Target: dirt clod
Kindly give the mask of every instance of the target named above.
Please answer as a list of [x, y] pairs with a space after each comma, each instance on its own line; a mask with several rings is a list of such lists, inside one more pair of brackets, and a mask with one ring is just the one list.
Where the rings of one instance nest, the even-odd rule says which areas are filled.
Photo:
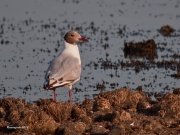
[[150, 60], [154, 60], [154, 58], [157, 58], [157, 54], [156, 49], [157, 51], [157, 46], [154, 40], [152, 39], [149, 40], [141, 42], [133, 43], [134, 42], [125, 43], [124, 46], [124, 51], [125, 57], [129, 56], [130, 57], [135, 57], [133, 56], [145, 58]]
[[174, 29], [168, 25], [165, 25], [164, 27], [163, 25], [159, 31], [163, 36], [170, 36], [172, 32], [173, 34], [174, 30]]

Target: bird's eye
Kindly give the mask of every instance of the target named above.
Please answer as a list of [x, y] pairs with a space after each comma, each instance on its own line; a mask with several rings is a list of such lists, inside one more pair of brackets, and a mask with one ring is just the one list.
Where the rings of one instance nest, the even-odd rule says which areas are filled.
[[73, 37], [75, 36], [71, 34], [71, 37]]

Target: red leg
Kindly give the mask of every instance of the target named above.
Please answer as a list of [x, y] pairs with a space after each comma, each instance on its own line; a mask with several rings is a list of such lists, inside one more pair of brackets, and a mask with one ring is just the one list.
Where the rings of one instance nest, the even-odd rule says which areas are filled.
[[69, 101], [71, 104], [72, 100], [72, 89], [69, 89]]
[[54, 100], [56, 103], [56, 89], [53, 89], [54, 96]]

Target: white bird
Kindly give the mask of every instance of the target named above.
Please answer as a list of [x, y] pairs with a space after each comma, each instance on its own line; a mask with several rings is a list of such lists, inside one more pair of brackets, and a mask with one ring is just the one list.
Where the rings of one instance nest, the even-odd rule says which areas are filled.
[[77, 42], [81, 41], [88, 42], [88, 40], [87, 39], [82, 37], [81, 35], [74, 31], [68, 31], [64, 37], [64, 43], [65, 47], [63, 51], [55, 58], [54, 58], [50, 64], [45, 76], [45, 81], [44, 85], [43, 90], [53, 90], [54, 94], [54, 101], [56, 101], [56, 88], [61, 87], [68, 87], [69, 89], [69, 100], [71, 103], [72, 97], [72, 85], [78, 81], [80, 80], [81, 68], [81, 61], [79, 51], [77, 44]]

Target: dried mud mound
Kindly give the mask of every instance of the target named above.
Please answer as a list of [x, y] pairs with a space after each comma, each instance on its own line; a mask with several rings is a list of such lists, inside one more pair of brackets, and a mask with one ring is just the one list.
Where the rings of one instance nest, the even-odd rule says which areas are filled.
[[153, 60], [156, 58], [157, 58], [157, 54], [156, 49], [157, 51], [157, 46], [154, 40], [152, 39], [142, 42], [132, 43], [134, 42], [125, 43], [124, 46], [124, 51], [125, 57], [129, 56], [130, 57], [145, 57], [146, 59]]
[[152, 101], [149, 97], [146, 96], [146, 93], [141, 91], [135, 92], [125, 88], [122, 89], [105, 92], [100, 93], [95, 99], [86, 99], [83, 103], [79, 104], [75, 104], [60, 102], [55, 103], [55, 102], [49, 99], [43, 100], [39, 100], [34, 104], [25, 104], [22, 100], [18, 99], [10, 98], [0, 99], [0, 134], [21, 135], [89, 135], [105, 135], [144, 134], [176, 134], [180, 133], [180, 99], [179, 92], [173, 92], [177, 94], [171, 94], [167, 93], [161, 98], [156, 101]]
[[166, 26], [163, 26], [159, 29], [161, 30], [157, 30], [164, 36], [170, 36], [172, 32], [173, 33], [175, 30], [173, 28], [168, 25], [164, 25]]

